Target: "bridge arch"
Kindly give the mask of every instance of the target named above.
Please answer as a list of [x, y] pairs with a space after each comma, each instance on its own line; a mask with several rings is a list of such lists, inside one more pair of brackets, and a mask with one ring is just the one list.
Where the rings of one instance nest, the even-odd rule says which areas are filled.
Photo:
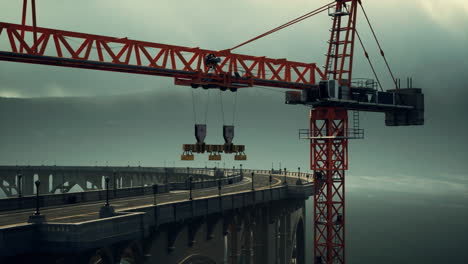
[[5, 195], [5, 197], [11, 197], [18, 194], [18, 188], [16, 182], [17, 181], [16, 177], [12, 179], [4, 179], [0, 180], [0, 197], [4, 197], [2, 196]]
[[195, 255], [197, 254], [189, 256], [178, 263], [179, 264], [216, 264], [216, 261], [206, 256], [200, 255]]
[[124, 246], [120, 253], [119, 254], [119, 261], [116, 263], [125, 264], [137, 264], [142, 263], [143, 259], [143, 251], [141, 243], [137, 242], [138, 241], [133, 241]]
[[5, 189], [4, 190], [4, 186], [2, 185], [0, 185], [0, 198], [6, 198], [10, 196], [12, 194], [8, 194], [10, 193]]
[[100, 249], [99, 249], [91, 253], [89, 259], [84, 262], [81, 263], [92, 264], [113, 264], [114, 262], [114, 260], [112, 256], [112, 252], [108, 249], [104, 248]]
[[293, 237], [292, 242], [293, 242], [292, 249], [291, 260], [291, 264], [305, 264], [305, 235], [304, 222], [302, 216], [297, 223], [293, 233]]
[[76, 186], [79, 187], [80, 191], [79, 189], [80, 192], [84, 191], [85, 187], [84, 189], [78, 182], [72, 181], [65, 181], [67, 182], [57, 184], [52, 188], [51, 193], [55, 193], [58, 191], [62, 192], [63, 189], [63, 193], [67, 193]]

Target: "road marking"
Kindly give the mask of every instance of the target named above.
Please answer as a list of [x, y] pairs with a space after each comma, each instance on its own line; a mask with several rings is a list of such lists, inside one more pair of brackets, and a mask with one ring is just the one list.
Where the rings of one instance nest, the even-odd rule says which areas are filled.
[[82, 214], [74, 215], [59, 217], [53, 218], [48, 220], [58, 220], [70, 218], [80, 217], [94, 215], [98, 213], [94, 212], [91, 212], [93, 213]]

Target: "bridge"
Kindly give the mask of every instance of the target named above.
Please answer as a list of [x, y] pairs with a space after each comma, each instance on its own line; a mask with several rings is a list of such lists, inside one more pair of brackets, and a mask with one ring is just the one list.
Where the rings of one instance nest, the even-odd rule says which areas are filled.
[[[0, 200], [0, 263], [174, 263], [178, 264], [227, 263], [305, 263], [305, 214], [305, 200], [315, 192], [308, 174], [295, 172], [237, 169], [122, 167], [96, 167], [28, 166], [24, 167], [10, 166], [0, 166], [0, 188], [8, 197]], [[83, 189], [79, 192], [71, 192], [75, 189]], [[36, 189], [35, 181], [40, 182]]]

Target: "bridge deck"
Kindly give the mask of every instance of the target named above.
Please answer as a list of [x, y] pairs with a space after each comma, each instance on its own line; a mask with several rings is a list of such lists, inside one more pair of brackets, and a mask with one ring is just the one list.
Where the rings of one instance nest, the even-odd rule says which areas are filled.
[[[76, 223], [98, 219], [99, 217], [99, 210], [103, 205], [103, 201], [97, 202], [51, 207], [41, 209], [41, 214], [45, 215], [48, 222], [59, 223]], [[117, 211], [125, 211], [137, 207], [153, 205], [153, 195], [142, 196], [129, 198], [112, 199], [110, 203]], [[0, 213], [0, 228], [11, 226], [26, 224], [28, 219], [32, 212], [31, 208], [22, 210], [10, 211]], [[157, 204], [177, 203], [188, 200], [188, 191], [176, 191], [157, 195]], [[245, 177], [243, 181], [236, 184], [223, 186], [222, 191], [223, 195], [236, 193], [237, 192], [247, 191], [251, 189], [251, 178]], [[218, 195], [218, 190], [216, 187], [203, 189], [193, 190], [192, 194], [194, 199], [205, 198]], [[269, 176], [256, 173], [254, 180], [254, 185], [256, 189], [264, 189], [269, 188]], [[272, 186], [275, 187], [281, 186], [283, 177], [275, 175], [273, 178]], [[288, 177], [289, 184], [295, 184], [297, 178]]]

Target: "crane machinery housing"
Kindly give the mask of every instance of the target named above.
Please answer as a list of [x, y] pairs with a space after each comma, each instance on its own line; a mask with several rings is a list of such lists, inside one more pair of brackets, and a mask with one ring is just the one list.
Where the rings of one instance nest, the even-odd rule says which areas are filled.
[[[310, 141], [310, 165], [315, 183], [314, 208], [314, 264], [345, 263], [345, 172], [348, 168], [348, 139], [364, 137], [357, 120], [351, 128], [348, 123], [348, 111], [353, 111], [353, 116], [358, 118], [357, 111], [380, 112], [385, 114], [385, 125], [393, 126], [424, 125], [424, 96], [421, 89], [413, 88], [410, 80], [407, 88], [401, 88], [398, 80], [394, 77], [366, 13], [360, 0], [336, 0], [315, 10], [232, 48], [218, 51], [148, 42], [123, 38], [111, 37], [38, 27], [36, 23], [36, 0], [30, 0], [32, 12], [32, 25], [26, 25], [28, 0], [23, 0], [22, 24], [0, 22], [0, 39], [6, 37], [6, 45], [0, 45], [0, 60], [17, 62], [169, 77], [174, 78], [176, 84], [195, 88], [229, 90], [235, 92], [239, 89], [260, 86], [286, 89], [286, 104], [302, 104], [311, 108], [309, 129], [300, 131], [300, 137]], [[232, 50], [325, 11], [333, 20], [324, 69], [315, 64], [233, 53]], [[221, 152], [236, 154], [235, 160], [246, 160], [245, 145], [233, 145], [234, 126], [225, 126], [223, 130], [225, 145], [205, 145], [206, 125], [196, 124], [195, 129], [197, 143], [184, 145], [182, 160], [193, 160], [193, 153], [209, 152], [211, 160], [219, 160]], [[359, 6], [367, 21], [393, 80], [393, 86], [384, 91], [356, 28], [357, 15]], [[357, 37], [377, 81], [352, 79], [354, 52]]]

